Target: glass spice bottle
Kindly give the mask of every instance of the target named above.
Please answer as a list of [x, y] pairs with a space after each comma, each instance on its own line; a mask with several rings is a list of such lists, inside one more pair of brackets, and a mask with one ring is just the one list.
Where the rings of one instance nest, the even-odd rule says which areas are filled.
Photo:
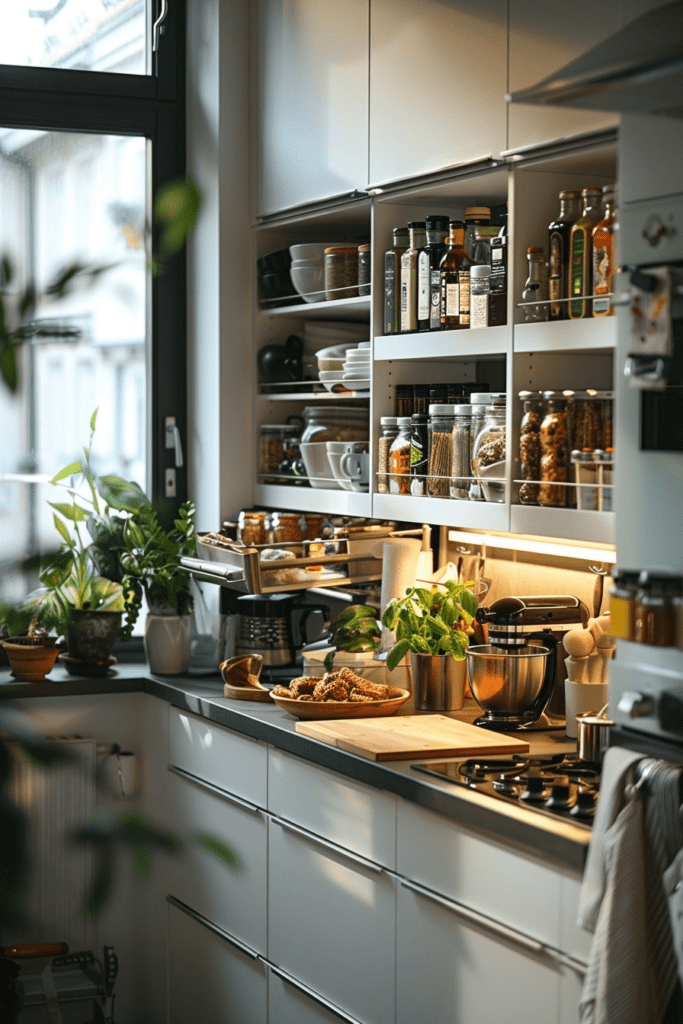
[[524, 322], [543, 322], [548, 320], [548, 290], [547, 269], [544, 256], [544, 251], [542, 247], [530, 247], [526, 250], [528, 265], [528, 274], [522, 297], [523, 303], [533, 303], [523, 307]]
[[358, 246], [336, 246], [324, 249], [324, 282], [326, 301], [358, 297]]
[[591, 316], [592, 308], [590, 300], [574, 298], [592, 294], [593, 274], [592, 233], [595, 226], [602, 218], [602, 188], [585, 188], [581, 193], [583, 204], [582, 215], [572, 227], [570, 241], [569, 295], [572, 300], [568, 304], [569, 319], [579, 319]]
[[434, 497], [448, 497], [450, 492], [450, 482], [449, 477], [451, 473], [454, 412], [454, 406], [449, 404], [430, 404], [429, 409], [429, 448], [427, 490], [428, 495]]
[[452, 458], [450, 474], [450, 497], [461, 500], [468, 500], [470, 487], [472, 444], [472, 404], [458, 404], [453, 407], [454, 412], [452, 434]]
[[418, 331], [441, 330], [440, 313], [440, 300], [439, 271], [441, 260], [446, 251], [445, 237], [448, 231], [448, 218], [440, 215], [431, 215], [426, 218], [426, 243], [418, 256], [418, 298], [417, 327]]
[[490, 267], [485, 265], [473, 265], [470, 271], [470, 282], [471, 328], [488, 327], [488, 322], [490, 287]]
[[393, 228], [392, 237], [393, 241], [392, 248], [385, 252], [384, 259], [384, 331], [385, 335], [398, 333], [400, 329], [400, 258], [407, 248], [409, 240], [409, 233], [407, 227]]
[[537, 505], [540, 476], [541, 442], [540, 432], [544, 413], [544, 398], [540, 392], [520, 391], [519, 396], [523, 403], [523, 413], [520, 428], [519, 455], [520, 459], [520, 476], [525, 482], [521, 484], [519, 491], [519, 503], [526, 505]]
[[541, 426], [541, 452], [540, 475], [541, 484], [538, 493], [538, 504], [545, 507], [565, 507], [567, 503], [567, 488], [559, 485], [568, 482], [569, 461], [567, 411], [567, 401], [561, 392], [548, 391], [543, 394], [546, 403], [545, 414]]
[[640, 574], [640, 570], [635, 570], [615, 568], [612, 572], [612, 584], [609, 591], [610, 603], [610, 631], [613, 636], [634, 642], [636, 633], [635, 600]]
[[506, 396], [503, 392], [489, 395], [490, 404], [486, 407], [483, 424], [473, 443], [471, 464], [473, 474], [478, 478], [484, 501], [502, 503], [505, 499], [505, 483], [501, 480], [489, 478], [488, 471], [495, 466], [495, 477], [503, 477], [505, 473], [506, 447]]
[[391, 445], [389, 455], [389, 491], [393, 494], [410, 494], [410, 488], [411, 421], [410, 417], [397, 417], [398, 433]]
[[[489, 405], [491, 395], [487, 392], [473, 392], [469, 393], [472, 412], [471, 425], [471, 444], [473, 449], [474, 443], [484, 424], [486, 411]], [[468, 494], [470, 500], [483, 501], [484, 497], [479, 479], [472, 469], [472, 450], [468, 466], [467, 475], [471, 478], [469, 483]]]
[[402, 334], [417, 331], [417, 279], [418, 257], [425, 244], [426, 238], [424, 221], [415, 221], [408, 224], [410, 240], [408, 249], [401, 255], [400, 268], [400, 330]]
[[[451, 220], [449, 224], [448, 248], [442, 259], [440, 266], [440, 318], [442, 330], [468, 328], [470, 321], [469, 290], [469, 268], [472, 263], [464, 248], [464, 239], [465, 223], [459, 220]], [[461, 286], [466, 294], [461, 295]]]
[[380, 417], [380, 436], [378, 442], [378, 465], [377, 488], [378, 492], [384, 494], [389, 493], [389, 486], [387, 473], [389, 465], [389, 452], [392, 444], [398, 433], [398, 421], [397, 417]]
[[[465, 231], [464, 244], [465, 250], [474, 262], [475, 256], [475, 250], [476, 234], [479, 229], [480, 237], [484, 237], [484, 229], [489, 228], [491, 219], [491, 208], [480, 206], [466, 208], [464, 214], [466, 227]], [[497, 233], [497, 229], [490, 231], [494, 235]]]
[[609, 293], [611, 294], [613, 275], [617, 267], [615, 239], [616, 229], [616, 186], [605, 186], [603, 190], [604, 217], [594, 226], [592, 234], [593, 285], [592, 294], [605, 297], [592, 299], [592, 312], [594, 317], [613, 315], [614, 311]]
[[558, 216], [549, 226], [548, 231], [548, 258], [549, 294], [550, 303], [549, 312], [549, 319], [553, 321], [568, 319], [567, 302], [559, 301], [568, 297], [570, 239], [572, 226], [579, 218], [581, 211], [581, 193], [575, 190], [564, 190], [559, 193], [560, 209]]

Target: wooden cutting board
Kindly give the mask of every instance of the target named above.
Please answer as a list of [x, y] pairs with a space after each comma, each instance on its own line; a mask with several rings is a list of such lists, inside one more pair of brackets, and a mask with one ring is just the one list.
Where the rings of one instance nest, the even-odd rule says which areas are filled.
[[529, 743], [512, 735], [488, 731], [443, 715], [414, 716], [400, 716], [365, 720], [361, 719], [329, 721], [300, 721], [295, 726], [297, 732], [355, 754], [377, 761], [417, 758], [444, 757], [514, 753], [529, 751]]

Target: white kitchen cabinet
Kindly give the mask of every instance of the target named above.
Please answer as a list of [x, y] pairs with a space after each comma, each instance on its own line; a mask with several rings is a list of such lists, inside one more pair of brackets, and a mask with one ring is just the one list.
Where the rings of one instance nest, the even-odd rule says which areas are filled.
[[267, 1021], [267, 982], [265, 965], [252, 951], [240, 947], [229, 935], [225, 935], [209, 923], [199, 920], [173, 905], [168, 906], [169, 951], [168, 974], [168, 1024], [188, 1024], [192, 1022], [210, 1022], [214, 1024], [255, 1024]]
[[368, 68], [368, 0], [348, 0], [342, 6], [332, 0], [260, 0], [258, 7], [257, 47], [258, 102], [257, 126], [258, 148], [258, 214], [267, 214], [362, 189], [367, 182]]
[[358, 1024], [355, 1020], [323, 999], [316, 993], [311, 992], [297, 980], [288, 977], [285, 973], [271, 967], [269, 971], [268, 998], [268, 1024], [338, 1024], [343, 1021], [349, 1024]]
[[506, 148], [506, 126], [507, 0], [490, 0], [484, 6], [476, 0], [448, 0], [426, 3], [415, 0], [371, 0], [370, 53], [369, 182], [374, 185], [400, 180], [499, 154]]

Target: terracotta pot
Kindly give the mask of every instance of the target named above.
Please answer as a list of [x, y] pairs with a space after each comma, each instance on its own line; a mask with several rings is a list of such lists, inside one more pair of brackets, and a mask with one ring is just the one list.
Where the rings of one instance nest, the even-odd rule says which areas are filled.
[[54, 640], [46, 646], [27, 643], [25, 638], [17, 637], [2, 641], [2, 645], [8, 657], [12, 671], [17, 679], [28, 682], [39, 682], [44, 680], [46, 675], [51, 671], [60, 652], [60, 648], [55, 645]]
[[67, 641], [69, 656], [84, 662], [104, 662], [108, 660], [117, 637], [121, 619], [121, 612], [72, 609], [67, 630]]
[[144, 645], [147, 658], [151, 672], [166, 675], [177, 675], [187, 672], [190, 660], [190, 615], [176, 616], [148, 614], [145, 625]]

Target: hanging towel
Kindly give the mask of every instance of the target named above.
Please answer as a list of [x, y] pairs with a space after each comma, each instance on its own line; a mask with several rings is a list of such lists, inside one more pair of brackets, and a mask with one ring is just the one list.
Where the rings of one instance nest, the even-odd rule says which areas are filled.
[[[618, 748], [610, 748], [605, 755], [597, 814], [579, 902], [579, 925], [594, 933], [580, 1006], [580, 1024], [662, 1024], [679, 1019], [666, 1014], [680, 994], [677, 976], [677, 966], [662, 876], [683, 842], [679, 812], [680, 769]], [[634, 781], [636, 764], [641, 778], [637, 786]], [[643, 799], [642, 787], [646, 787], [647, 801]]]

